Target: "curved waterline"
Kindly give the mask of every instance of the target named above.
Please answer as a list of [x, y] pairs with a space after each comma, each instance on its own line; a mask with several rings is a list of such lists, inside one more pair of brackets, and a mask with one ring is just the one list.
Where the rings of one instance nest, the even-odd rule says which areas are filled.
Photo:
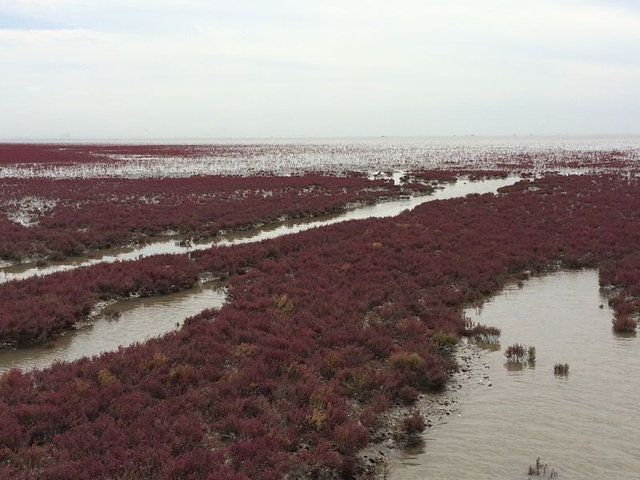
[[[207, 308], [221, 307], [226, 297], [221, 284], [210, 284], [174, 294], [118, 302], [108, 308], [122, 313], [118, 320], [108, 320], [104, 317], [98, 317], [91, 325], [82, 325], [81, 329], [68, 332], [59, 339], [44, 345], [0, 352], [0, 372], [13, 368], [27, 369], [48, 367], [55, 361], [71, 361], [84, 356], [95, 355], [166, 333], [178, 327], [175, 322], [196, 314]], [[442, 200], [476, 194], [496, 192], [500, 188], [517, 182], [520, 178], [511, 177], [504, 179], [494, 179], [475, 181], [462, 179], [455, 183], [446, 184], [431, 195], [401, 199], [353, 209], [341, 214], [286, 222], [248, 231], [218, 237], [210, 242], [182, 247], [173, 240], [132, 248], [115, 249], [107, 254], [99, 257], [72, 260], [66, 263], [42, 268], [28, 266], [18, 273], [5, 268], [4, 279], [0, 272], [0, 281], [17, 280], [100, 263], [134, 259], [164, 253], [181, 253], [208, 248], [260, 241], [348, 220], [390, 217], [429, 201]]]
[[118, 319], [108, 319], [106, 315], [98, 316], [94, 322], [81, 324], [79, 329], [68, 332], [61, 337], [44, 345], [0, 352], [0, 373], [16, 367], [25, 370], [36, 368], [45, 368], [57, 361], [72, 361], [85, 356], [97, 355], [103, 352], [115, 350], [121, 346], [145, 341], [149, 338], [161, 335], [179, 327], [185, 318], [195, 315], [208, 308], [220, 308], [226, 300], [226, 291], [221, 283], [213, 282], [184, 291], [167, 295], [123, 300], [109, 307], [104, 311], [118, 312]]
[[89, 256], [73, 258], [60, 262], [52, 262], [48, 266], [39, 267], [34, 264], [25, 264], [9, 266], [0, 269], [0, 284], [12, 280], [21, 280], [35, 276], [42, 276], [57, 272], [103, 263], [132, 260], [160, 254], [178, 254], [198, 250], [205, 250], [214, 246], [228, 246], [259, 241], [299, 232], [309, 229], [349, 220], [388, 217], [397, 215], [406, 210], [412, 209], [425, 202], [461, 197], [472, 194], [495, 193], [499, 188], [516, 183], [521, 178], [513, 176], [502, 179], [491, 179], [474, 181], [462, 179], [455, 183], [446, 184], [429, 196], [418, 196], [397, 200], [388, 201], [349, 210], [343, 213], [318, 217], [290, 220], [259, 228], [217, 236], [209, 241], [184, 245], [174, 239], [161, 241], [134, 247], [125, 247], [92, 252]]
[[[559, 472], [559, 478], [602, 479], [635, 479], [640, 469], [640, 458], [637, 454], [640, 432], [636, 427], [635, 414], [640, 397], [640, 342], [635, 338], [614, 335], [611, 326], [613, 315], [599, 289], [597, 271], [562, 272], [529, 280], [522, 288], [510, 287], [487, 303], [481, 310], [468, 310], [467, 315], [475, 321], [502, 328], [501, 351], [486, 353], [488, 379], [468, 374], [470, 384], [461, 401], [459, 414], [448, 418], [448, 423], [425, 432], [423, 451], [403, 454], [393, 462], [392, 479], [434, 479], [449, 478], [464, 479], [526, 478], [528, 466], [535, 463], [537, 457]], [[516, 342], [536, 346], [537, 362], [519, 370], [507, 369], [503, 352], [507, 346]], [[553, 365], [568, 362], [571, 368], [567, 377], [553, 375]]]

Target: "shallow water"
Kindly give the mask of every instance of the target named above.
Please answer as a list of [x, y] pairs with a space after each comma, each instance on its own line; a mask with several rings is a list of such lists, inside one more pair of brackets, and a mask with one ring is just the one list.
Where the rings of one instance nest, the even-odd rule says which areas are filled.
[[[550, 136], [469, 136], [428, 137], [320, 138], [195, 139], [191, 141], [166, 139], [151, 142], [147, 139], [124, 141], [110, 140], [109, 144], [150, 144], [198, 145], [198, 154], [174, 157], [158, 156], [152, 154], [106, 155], [98, 146], [93, 150], [96, 155], [91, 162], [44, 164], [30, 163], [0, 165], [0, 177], [89, 178], [118, 177], [122, 178], [179, 177], [199, 175], [298, 174], [311, 171], [342, 172], [381, 170], [420, 170], [434, 168], [491, 169], [514, 165], [518, 168], [523, 154], [533, 155], [536, 161], [529, 169], [534, 172], [551, 171], [567, 168], [572, 171], [577, 165], [566, 165], [564, 160], [581, 156], [587, 167], [594, 159], [589, 153], [618, 149], [627, 156], [626, 163], [635, 170], [634, 164], [640, 159], [640, 135]], [[225, 148], [220, 152], [220, 146], [231, 146], [236, 153], [230, 157]], [[92, 144], [97, 140], [81, 142]]]
[[144, 341], [149, 338], [161, 335], [177, 328], [177, 321], [181, 325], [185, 318], [195, 315], [208, 308], [220, 308], [225, 301], [227, 295], [221, 283], [210, 283], [182, 292], [156, 297], [148, 297], [122, 301], [108, 308], [117, 310], [122, 315], [116, 320], [107, 320], [104, 316], [97, 319], [94, 323], [68, 333], [47, 345], [0, 352], [0, 373], [16, 366], [22, 369], [43, 368], [49, 366], [55, 361], [71, 361], [84, 356], [93, 356], [105, 351], [115, 350], [120, 346]]
[[[466, 314], [476, 321], [502, 328], [501, 351], [487, 352], [484, 360], [489, 366], [489, 380], [474, 378], [474, 385], [467, 389], [460, 403], [460, 415], [451, 417], [447, 423], [428, 430], [424, 436], [425, 443], [422, 451], [403, 454], [393, 466], [391, 479], [526, 479], [528, 467], [539, 457], [558, 472], [558, 479], [640, 479], [640, 433], [636, 419], [640, 396], [640, 338], [615, 335], [610, 327], [613, 314], [599, 290], [597, 271], [559, 272], [526, 282], [523, 288], [511, 287], [487, 303], [481, 311], [469, 310]], [[537, 352], [536, 366], [527, 366], [520, 370], [507, 369], [503, 350], [515, 342], [536, 346]], [[569, 376], [563, 378], [553, 374], [553, 365], [560, 362], [570, 364]]]
[[137, 247], [127, 247], [94, 252], [91, 256], [72, 258], [62, 262], [55, 262], [43, 267], [37, 267], [33, 264], [16, 265], [0, 268], [0, 283], [12, 280], [19, 280], [38, 275], [43, 275], [104, 262], [109, 263], [117, 261], [132, 260], [159, 254], [175, 254], [207, 249], [213, 246], [223, 246], [260, 241], [302, 231], [313, 228], [349, 220], [393, 216], [426, 202], [464, 196], [473, 193], [484, 193], [495, 192], [501, 187], [513, 184], [518, 181], [520, 177], [509, 177], [505, 179], [491, 179], [478, 181], [460, 180], [456, 183], [446, 184], [431, 195], [390, 201], [353, 209], [340, 214], [286, 221], [265, 227], [219, 236], [209, 241], [186, 246], [179, 245], [175, 239], [161, 241]]
[[[0, 373], [14, 367], [25, 369], [48, 367], [54, 361], [69, 361], [88, 355], [95, 355], [104, 351], [114, 350], [121, 346], [143, 341], [151, 336], [160, 335], [176, 328], [176, 321], [194, 315], [207, 308], [222, 306], [225, 296], [218, 284], [214, 287], [200, 287], [196, 289], [171, 295], [119, 302], [110, 308], [123, 312], [118, 320], [97, 319], [92, 326], [68, 333], [48, 346], [31, 347], [17, 350], [0, 352]], [[454, 184], [448, 184], [431, 195], [386, 202], [354, 209], [342, 214], [287, 222], [250, 231], [220, 237], [211, 242], [186, 247], [178, 246], [174, 240], [133, 248], [114, 249], [106, 255], [89, 259], [73, 259], [66, 263], [43, 268], [24, 266], [9, 267], [4, 270], [4, 280], [26, 278], [103, 262], [133, 259], [161, 253], [178, 253], [209, 248], [214, 245], [229, 245], [259, 241], [347, 220], [394, 216], [425, 202], [463, 196], [472, 193], [496, 192], [498, 188], [517, 182], [517, 176], [505, 179], [493, 179], [481, 181], [460, 180]]]

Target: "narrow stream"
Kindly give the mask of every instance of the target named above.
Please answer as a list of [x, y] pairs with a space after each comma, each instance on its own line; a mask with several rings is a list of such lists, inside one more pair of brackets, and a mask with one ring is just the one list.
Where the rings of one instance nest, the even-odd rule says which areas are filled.
[[226, 300], [226, 293], [221, 283], [208, 283], [186, 291], [160, 296], [132, 299], [119, 302], [108, 308], [120, 312], [120, 317], [116, 320], [110, 320], [103, 316], [97, 318], [95, 322], [70, 332], [46, 345], [0, 352], [0, 373], [15, 367], [23, 369], [46, 368], [56, 361], [70, 361], [86, 356], [96, 355], [106, 351], [115, 350], [120, 346], [144, 341], [149, 338], [161, 335], [176, 328], [185, 318], [195, 315], [208, 308], [220, 308]]
[[[521, 288], [511, 287], [487, 303], [480, 311], [471, 310], [466, 313], [475, 321], [502, 328], [501, 350], [484, 354], [488, 377], [469, 374], [472, 384], [461, 395], [460, 414], [451, 416], [446, 423], [425, 431], [423, 448], [417, 452], [404, 452], [392, 465], [392, 479], [458, 479], [465, 480], [526, 479], [528, 467], [539, 457], [558, 472], [558, 479], [628, 480], [640, 477], [640, 430], [637, 426], [637, 414], [640, 401], [640, 338], [615, 335], [610, 325], [613, 315], [599, 289], [597, 271], [588, 271], [564, 272], [530, 280]], [[520, 370], [507, 369], [504, 349], [515, 342], [537, 347], [537, 362]], [[569, 363], [569, 376], [554, 375], [554, 363]]]
[[19, 280], [38, 275], [43, 275], [104, 262], [110, 263], [117, 261], [131, 260], [159, 254], [175, 254], [207, 249], [213, 246], [226, 246], [263, 240], [303, 231], [308, 229], [349, 220], [395, 216], [404, 211], [426, 202], [466, 196], [473, 193], [482, 194], [496, 191], [501, 187], [510, 185], [518, 181], [520, 177], [510, 177], [503, 179], [493, 179], [474, 181], [462, 179], [455, 183], [445, 184], [431, 195], [406, 198], [353, 209], [340, 214], [311, 218], [291, 220], [260, 228], [215, 237], [209, 241], [182, 247], [175, 239], [166, 240], [135, 247], [125, 247], [94, 252], [90, 256], [71, 258], [62, 262], [53, 262], [43, 267], [38, 267], [33, 264], [24, 264], [0, 267], [0, 283], [12, 280]]
[[[14, 367], [25, 369], [48, 367], [53, 361], [69, 361], [88, 355], [95, 355], [105, 351], [114, 350], [121, 346], [143, 341], [147, 338], [163, 334], [176, 328], [176, 322], [208, 308], [221, 306], [226, 296], [220, 285], [209, 285], [170, 295], [119, 302], [111, 307], [123, 313], [118, 320], [96, 319], [92, 325], [66, 334], [48, 345], [0, 352], [0, 373]], [[143, 246], [138, 248], [116, 249], [100, 257], [78, 259], [61, 264], [43, 268], [37, 268], [26, 265], [4, 269], [4, 280], [26, 278], [103, 262], [132, 259], [162, 253], [181, 253], [191, 250], [259, 241], [343, 221], [350, 220], [392, 216], [425, 202], [464, 196], [468, 194], [496, 192], [498, 188], [515, 183], [519, 178], [512, 177], [505, 179], [494, 179], [479, 181], [460, 180], [453, 184], [447, 184], [432, 195], [408, 198], [354, 209], [338, 215], [288, 222], [250, 231], [220, 237], [211, 242], [182, 247], [173, 240]], [[0, 283], [3, 278], [0, 272]]]

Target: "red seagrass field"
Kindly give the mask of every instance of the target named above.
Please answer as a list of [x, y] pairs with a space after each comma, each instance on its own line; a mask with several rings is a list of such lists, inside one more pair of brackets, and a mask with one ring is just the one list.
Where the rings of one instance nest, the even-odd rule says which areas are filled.
[[[0, 345], [0, 477], [20, 479], [264, 479], [403, 478], [402, 450], [414, 444], [429, 451], [433, 426], [447, 429], [444, 402], [468, 366], [465, 355], [501, 355], [500, 351], [482, 350], [479, 339], [497, 341], [501, 329], [469, 321], [466, 310], [484, 304], [508, 286], [569, 271], [597, 271], [612, 312], [605, 335], [624, 334], [627, 345], [634, 344], [640, 308], [640, 147], [603, 140], [598, 148], [577, 141], [565, 142], [503, 139], [499, 141], [374, 140], [166, 145], [86, 144], [0, 144], [0, 267]], [[172, 327], [160, 337], [133, 336], [116, 350], [62, 357], [34, 370], [14, 359], [21, 355], [43, 355], [90, 331], [96, 322], [117, 322], [117, 328], [127, 329], [126, 301], [146, 296], [165, 309]], [[225, 294], [222, 306], [202, 304], [200, 314], [186, 318], [170, 306], [175, 292], [189, 292], [215, 281]], [[288, 222], [313, 222], [295, 232], [255, 241], [246, 236], [277, 228]], [[348, 215], [369, 208], [391, 209], [410, 201], [415, 208], [350, 221]], [[573, 364], [558, 388], [569, 388], [581, 366]], [[541, 454], [532, 445], [528, 460], [513, 471], [522, 471]], [[244, 240], [215, 244], [219, 236], [242, 234]], [[478, 471], [459, 474], [488, 475], [479, 459], [469, 459]], [[571, 453], [565, 454], [565, 478], [571, 478]], [[490, 193], [473, 193], [489, 182], [497, 182]], [[165, 254], [148, 249], [159, 244], [172, 246]], [[563, 456], [552, 465], [563, 479]], [[539, 366], [543, 363], [544, 345], [537, 345]], [[159, 320], [156, 313], [143, 320], [148, 326]], [[454, 398], [463, 415], [466, 400]], [[100, 261], [107, 249], [114, 260]], [[552, 412], [554, 391], [546, 397]]]

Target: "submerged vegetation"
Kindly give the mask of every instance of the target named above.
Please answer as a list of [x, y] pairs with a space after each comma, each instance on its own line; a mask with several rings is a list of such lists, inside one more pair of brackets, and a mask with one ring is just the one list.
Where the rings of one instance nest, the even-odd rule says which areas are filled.
[[421, 439], [420, 434], [425, 430], [426, 426], [425, 418], [423, 416], [419, 411], [415, 410], [402, 420], [402, 430], [399, 438], [405, 445], [410, 446], [418, 444]]
[[636, 251], [608, 263], [600, 269], [600, 282], [601, 286], [610, 288], [612, 295], [608, 303], [615, 309], [615, 316], [612, 322], [613, 330], [618, 333], [635, 333], [638, 326], [638, 321], [640, 310], [640, 254]]
[[636, 330], [638, 324], [637, 320], [626, 315], [617, 315], [612, 321], [614, 331], [618, 333], [634, 333]]
[[525, 362], [526, 358], [526, 346], [516, 343], [511, 345], [506, 349], [504, 353], [506, 357], [508, 362], [515, 363], [521, 363]]
[[[165, 336], [95, 357], [28, 372], [13, 370], [0, 377], [0, 476], [19, 479], [166, 478], [241, 480], [252, 479], [319, 478], [336, 472], [349, 479], [361, 472], [357, 452], [369, 443], [382, 415], [397, 403], [412, 408], [421, 393], [441, 390], [456, 367], [451, 352], [461, 335], [497, 342], [499, 329], [465, 323], [463, 307], [478, 303], [528, 272], [547, 272], [559, 268], [603, 267], [602, 282], [619, 289], [621, 297], [613, 307], [621, 314], [638, 314], [634, 277], [620, 273], [633, 266], [640, 235], [640, 183], [637, 178], [603, 174], [574, 176], [550, 175], [502, 189], [498, 195], [482, 195], [424, 204], [395, 218], [346, 222], [258, 243], [90, 267], [0, 285], [0, 342], [13, 345], [43, 342], [85, 318], [97, 302], [139, 295], [153, 295], [186, 289], [205, 276], [228, 280], [230, 301], [219, 310], [208, 310], [187, 320], [182, 328]], [[424, 418], [416, 411], [400, 423], [406, 435], [415, 436], [424, 428]], [[535, 350], [512, 344], [514, 361], [535, 360]]]
[[498, 343], [501, 333], [500, 329], [496, 327], [479, 324], [471, 324], [468, 320], [467, 322], [465, 334], [469, 337], [472, 338], [478, 342], [485, 343]]
[[527, 350], [527, 362], [531, 365], [535, 364], [536, 360], [536, 348], [533, 346], [529, 346]]
[[553, 468], [549, 467], [548, 464], [542, 462], [540, 457], [538, 457], [534, 465], [529, 465], [528, 473], [529, 477], [540, 477], [546, 479], [557, 479], [558, 475], [557, 471]]
[[569, 373], [569, 364], [567, 363], [558, 363], [554, 365], [554, 374], [561, 376], [567, 376]]

